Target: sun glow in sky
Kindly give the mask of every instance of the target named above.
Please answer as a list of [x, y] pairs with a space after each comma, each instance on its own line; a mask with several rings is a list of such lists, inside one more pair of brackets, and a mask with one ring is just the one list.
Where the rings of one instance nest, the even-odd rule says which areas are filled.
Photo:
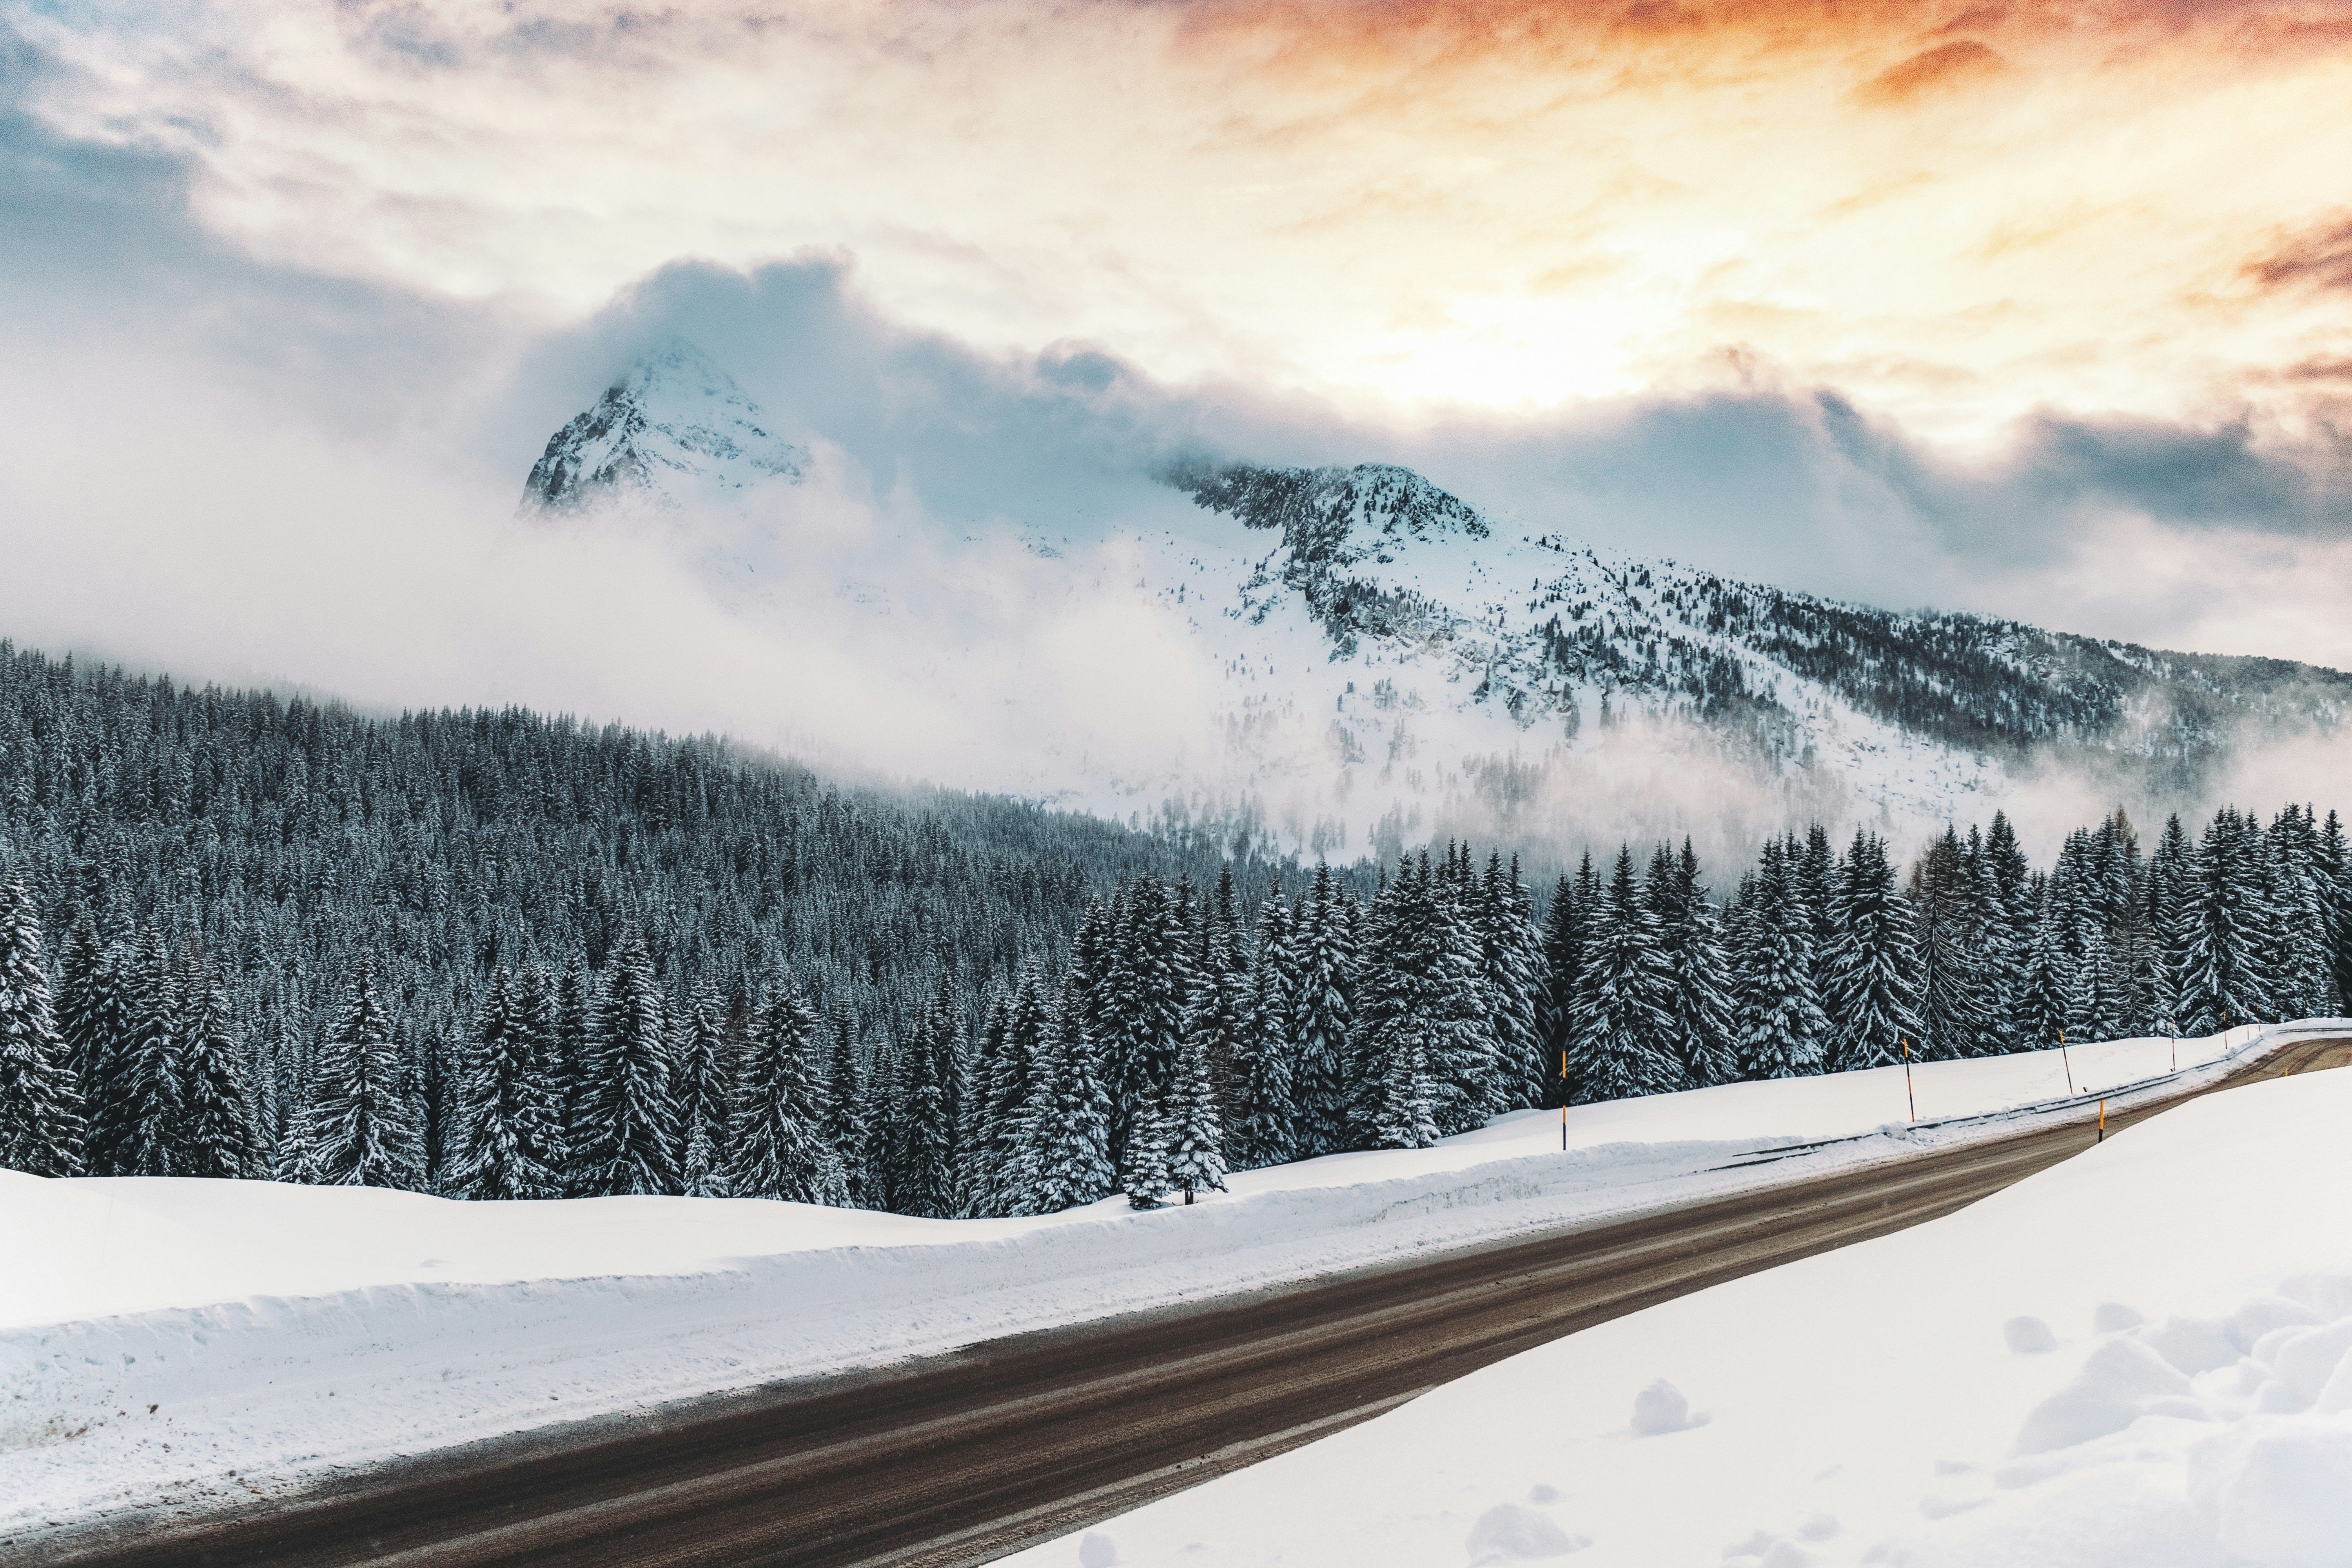
[[2037, 407], [2191, 420], [2250, 416], [2302, 437], [2352, 389], [2352, 16], [2321, 5], [1630, 4], [1208, 5], [612, 5], [350, 0], [339, 5], [211, 5], [163, 30], [48, 17], [29, 31], [73, 65], [36, 94], [35, 113], [74, 134], [180, 150], [194, 161], [196, 211], [222, 234], [273, 260], [575, 313], [682, 254], [743, 265], [811, 247], [845, 250], [887, 308], [977, 343], [1022, 348], [1073, 337], [1100, 343], [1167, 378], [1239, 378], [1388, 404], [1517, 408], [1769, 379], [1832, 386], [1931, 437], [1980, 443]]
[[[2352, 17], [2342, 0], [2084, 0], [2048, 6], [1953, 0], [200, 0], [165, 6], [30, 0], [0, 13], [0, 332], [20, 400], [83, 387], [88, 405], [46, 411], [70, 437], [58, 483], [153, 446], [143, 409], [200, 404], [257, 421], [254, 448], [305, 426], [413, 483], [420, 505], [455, 483], [502, 512], [546, 437], [644, 347], [683, 331], [728, 365], [797, 438], [838, 442], [886, 504], [947, 527], [1083, 525], [1112, 504], [1089, 486], [1187, 445], [1265, 462], [1404, 461], [1486, 508], [1550, 531], [1879, 605], [1942, 605], [2152, 645], [2352, 662]], [[132, 562], [159, 516], [102, 516], [52, 521]], [[344, 499], [273, 491], [258, 468], [236, 516], [275, 507], [298, 534]], [[107, 640], [131, 613], [101, 603], [58, 634]], [[91, 390], [103, 362], [142, 395]]]

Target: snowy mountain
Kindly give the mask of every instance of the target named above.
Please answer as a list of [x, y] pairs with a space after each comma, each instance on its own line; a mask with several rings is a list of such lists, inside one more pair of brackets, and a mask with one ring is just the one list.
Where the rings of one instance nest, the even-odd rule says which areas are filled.
[[807, 468], [806, 452], [764, 427], [761, 412], [729, 375], [691, 343], [674, 338], [662, 349], [640, 361], [594, 404], [553, 435], [525, 484], [524, 507], [562, 511], [616, 499], [635, 499], [667, 510], [689, 503], [698, 497], [722, 497], [778, 479], [797, 479]]
[[[1226, 820], [1316, 851], [1387, 850], [1436, 832], [1572, 844], [1668, 832], [1729, 846], [1808, 817], [1895, 831], [1988, 816], [2028, 777], [2057, 764], [2086, 774], [2101, 795], [2142, 803], [2192, 795], [2252, 722], [2266, 735], [2336, 729], [2352, 705], [2352, 676], [2281, 661], [2166, 653], [1972, 615], [1878, 610], [1591, 547], [1489, 515], [1408, 469], [1382, 465], [1312, 468], [1195, 462], [1158, 476], [1111, 522], [1038, 515], [962, 537], [907, 534], [904, 518], [853, 539], [800, 481], [809, 464], [724, 374], [689, 345], [676, 342], [628, 374], [551, 442], [525, 497], [547, 511], [578, 510], [604, 495], [643, 498], [686, 536], [721, 598], [805, 629], [824, 610], [828, 647], [1003, 718], [1014, 759], [957, 781], [1172, 821]], [[1099, 684], [1071, 678], [1068, 647], [1155, 695], [1142, 741], [1107, 745], [1098, 727], [1137, 718], [1102, 710]], [[771, 479], [796, 481], [773, 505], [747, 499]], [[1089, 628], [1055, 645], [1052, 626]]]

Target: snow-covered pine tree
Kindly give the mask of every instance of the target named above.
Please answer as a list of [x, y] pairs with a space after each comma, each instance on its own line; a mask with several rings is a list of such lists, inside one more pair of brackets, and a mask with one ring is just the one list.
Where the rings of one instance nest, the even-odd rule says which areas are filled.
[[2023, 868], [2005, 816], [1996, 812], [1993, 833], [1980, 837], [1973, 825], [1963, 858], [1967, 928], [1974, 933], [1980, 989], [1988, 1013], [1975, 1042], [1980, 1054], [2000, 1054], [2018, 1048], [2025, 982], [2025, 943], [2031, 922], [2018, 920], [2005, 889], [2011, 870]]
[[865, 1088], [861, 1080], [856, 1051], [857, 1033], [855, 1017], [845, 999], [836, 998], [833, 1011], [824, 1088], [825, 1097], [822, 1135], [842, 1168], [847, 1205], [865, 1207], [870, 1201], [868, 1172], [869, 1131]]
[[57, 1028], [43, 963], [41, 923], [21, 876], [13, 874], [0, 888], [0, 1167], [46, 1178], [83, 1174], [83, 1123], [79, 1092], [64, 1040]]
[[1902, 1042], [1908, 1040], [1916, 1052], [1921, 1035], [1918, 1007], [1918, 957], [1915, 943], [1911, 903], [1898, 892], [1884, 840], [1858, 829], [1831, 893], [1832, 931], [1825, 987], [1832, 1043], [1828, 1070], [1847, 1070], [1889, 1064], [1902, 1059]]
[[1135, 1209], [1156, 1207], [1175, 1191], [1171, 1164], [1178, 1127], [1173, 1083], [1164, 1089], [1146, 1089], [1142, 1101], [1131, 1108], [1127, 1141], [1118, 1161], [1118, 1184]]
[[119, 1065], [130, 1044], [125, 999], [112, 963], [115, 956], [103, 943], [87, 912], [69, 930], [62, 954], [54, 1015], [66, 1053], [66, 1065], [79, 1093], [84, 1128], [81, 1152], [83, 1171], [97, 1175], [121, 1173], [114, 1155], [123, 1141], [125, 1077]]
[[580, 1164], [587, 1191], [595, 1196], [677, 1194], [683, 1188], [677, 1161], [677, 1113], [674, 1094], [666, 1005], [642, 931], [634, 921], [625, 924], [604, 965], [589, 1054]]
[[1226, 1143], [1234, 1170], [1248, 1170], [1294, 1159], [1300, 1139], [1293, 1076], [1292, 994], [1297, 969], [1289, 910], [1277, 879], [1260, 910], [1250, 1011], [1251, 1027], [1239, 1042], [1230, 1098]]
[[128, 978], [126, 1011], [130, 1023], [130, 1046], [117, 1066], [122, 1077], [124, 1141], [116, 1152], [119, 1174], [159, 1176], [179, 1174], [173, 1154], [183, 1123], [178, 1000], [173, 967], [162, 932], [150, 927], [114, 966]]
[[975, 1211], [990, 1215], [1022, 1213], [1021, 1156], [1029, 1134], [1024, 1121], [1030, 1113], [1044, 1052], [1048, 1048], [1051, 1020], [1045, 978], [1040, 965], [1034, 959], [1024, 964], [1012, 996], [1004, 1006], [999, 1041], [987, 1057], [985, 1076], [976, 1087], [982, 1141], [975, 1151], [978, 1179]]
[[1438, 1087], [1431, 1058], [1430, 1023], [1420, 1005], [1438, 994], [1426, 969], [1433, 956], [1428, 929], [1434, 920], [1434, 891], [1423, 886], [1408, 856], [1373, 898], [1364, 925], [1352, 1047], [1351, 1121], [1360, 1129], [1360, 1141], [1376, 1147], [1426, 1148], [1440, 1136], [1436, 1117]]
[[2315, 838], [2314, 864], [2321, 902], [2330, 972], [2337, 1009], [2352, 1008], [2352, 850], [2347, 849], [2346, 831], [2336, 811], [2330, 809]]
[[1055, 1011], [1048, 1047], [1042, 1056], [1030, 1113], [1024, 1121], [1024, 1144], [1014, 1178], [1022, 1192], [1020, 1214], [1048, 1214], [1097, 1201], [1118, 1190], [1118, 1177], [1109, 1154], [1110, 1105], [1097, 1073], [1095, 1048], [1085, 1029], [1086, 997], [1074, 978], [1064, 984]]
[[2067, 953], [2058, 928], [2061, 917], [2050, 908], [2046, 880], [2038, 876], [2027, 894], [2035, 912], [2029, 934], [2017, 1034], [2018, 1049], [2041, 1049], [2058, 1045], [2071, 1020], [2074, 983], [2074, 964]]
[[2271, 998], [2266, 972], [2273, 928], [2259, 852], [2259, 835], [2233, 806], [2220, 810], [2200, 840], [2190, 863], [2190, 925], [2185, 957], [2182, 1025], [2187, 1035], [2206, 1035], [2270, 1016]]
[[1498, 1058], [1497, 1100], [1501, 1110], [1522, 1109], [1540, 1105], [1545, 1089], [1546, 1049], [1539, 1020], [1542, 960], [1539, 936], [1534, 925], [1531, 899], [1514, 856], [1507, 870], [1499, 851], [1491, 853], [1484, 873], [1468, 902], [1482, 956], [1482, 974], [1490, 1000], [1492, 1026]]
[[1433, 871], [1424, 852], [1414, 868], [1423, 915], [1422, 951], [1415, 962], [1432, 1011], [1427, 1065], [1435, 1090], [1433, 1113], [1442, 1136], [1475, 1130], [1511, 1106], [1506, 1060], [1496, 1027], [1496, 1003], [1486, 978], [1482, 944], [1472, 908], [1478, 888], [1464, 846], [1451, 870]]
[[1794, 871], [1786, 846], [1768, 840], [1762, 854], [1747, 917], [1748, 942], [1736, 1018], [1744, 1076], [1752, 1079], [1789, 1078], [1820, 1073], [1829, 1023], [1820, 1005], [1812, 969], [1810, 912], [1793, 881]]
[[2033, 917], [2030, 885], [2032, 869], [2020, 846], [2014, 828], [2003, 811], [1996, 810], [1984, 837], [1983, 863], [2000, 907], [2008, 913], [2018, 948], [2022, 949], [2024, 934]]
[[1948, 826], [1942, 836], [1931, 841], [1913, 869], [1909, 899], [1917, 987], [1916, 1034], [1912, 1037], [1915, 1056], [1946, 1060], [1979, 1054], [1991, 1028], [1993, 1000], [1988, 994], [1985, 973], [1977, 960], [1982, 942], [1974, 923], [1982, 905], [1973, 873], [1955, 829]]
[[895, 1212], [931, 1217], [951, 1217], [954, 1206], [952, 1188], [953, 1134], [948, 1089], [942, 1080], [941, 1065], [949, 1058], [938, 1037], [952, 1026], [935, 999], [922, 1010], [914, 1029], [899, 1046], [896, 1059], [898, 1095], [888, 1133], [890, 1206]]
[[1738, 1077], [1738, 1059], [1734, 1042], [1729, 990], [1731, 969], [1721, 920], [1699, 876], [1698, 862], [1687, 836], [1661, 900], [1654, 900], [1654, 910], [1664, 908], [1661, 932], [1673, 984], [1669, 1034], [1687, 1080], [1696, 1088], [1733, 1081]]
[[812, 1058], [817, 1044], [818, 1020], [792, 975], [779, 973], [770, 984], [764, 1003], [756, 1015], [729, 1121], [729, 1162], [723, 1179], [731, 1195], [841, 1206], [848, 1201], [840, 1161], [824, 1136], [824, 1089], [812, 1070]]
[[1297, 963], [1297, 988], [1290, 1000], [1294, 1046], [1292, 1085], [1299, 1117], [1299, 1156], [1334, 1152], [1352, 1146], [1347, 1071], [1354, 1024], [1355, 954], [1352, 901], [1326, 864], [1319, 864], [1307, 893], [1293, 911], [1293, 945]]
[[942, 957], [938, 968], [931, 1009], [934, 1026], [929, 1037], [935, 1058], [934, 1073], [941, 1087], [950, 1178], [944, 1192], [951, 1211], [957, 1196], [954, 1177], [964, 1116], [963, 1108], [969, 1096], [970, 1061], [966, 1012], [950, 964]]
[[2265, 895], [2274, 915], [2276, 940], [2272, 954], [2273, 1005], [2280, 1018], [2331, 1016], [2336, 1014], [2325, 909], [2317, 868], [2318, 838], [2316, 824], [2292, 802], [2275, 816], [2263, 841], [2263, 868]]
[[378, 989], [373, 959], [363, 952], [353, 967], [342, 1011], [320, 1051], [302, 1140], [306, 1155], [304, 1179], [317, 1184], [415, 1188], [421, 1175], [423, 1162], [415, 1115], [404, 1087], [391, 1017]]
[[1189, 964], [1184, 956], [1183, 909], [1164, 882], [1148, 871], [1132, 880], [1118, 901], [1104, 979], [1095, 1009], [1103, 1053], [1104, 1077], [1114, 1100], [1113, 1148], [1124, 1170], [1127, 1139], [1146, 1108], [1164, 1101], [1173, 1082], [1182, 1028]]
[[192, 942], [184, 948], [175, 984], [180, 1008], [178, 1024], [180, 1114], [173, 1157], [173, 1173], [192, 1177], [245, 1178], [261, 1175], [265, 1163], [245, 1068], [246, 1051], [236, 1034], [227, 995], [218, 977]]
[[1090, 1039], [1100, 1039], [1102, 1033], [1101, 1004], [1109, 983], [1114, 939], [1123, 918], [1123, 898], [1108, 900], [1098, 898], [1089, 899], [1072, 941], [1066, 980], [1073, 988], [1069, 997], [1080, 1009], [1075, 1022]]
[[1573, 880], [1564, 874], [1559, 880], [1545, 919], [1542, 950], [1544, 969], [1540, 1021], [1544, 1041], [1544, 1095], [1538, 1104], [1554, 1108], [1573, 1099], [1573, 1085], [1563, 1074], [1568, 1069], [1574, 1009], [1581, 975], [1582, 954], [1591, 910], [1599, 900], [1599, 880], [1587, 852]]
[[537, 1088], [542, 1119], [536, 1145], [550, 1184], [543, 1196], [559, 1198], [567, 1193], [572, 1154], [565, 1141], [565, 1095], [570, 1079], [562, 1054], [558, 977], [544, 964], [532, 961], [515, 973], [510, 981], [508, 1027], [520, 1037], [532, 1084]]
[[1824, 826], [1820, 821], [1809, 824], [1801, 850], [1797, 847], [1793, 834], [1790, 840], [1790, 861], [1792, 875], [1811, 918], [1811, 958], [1818, 991], [1826, 969], [1828, 948], [1835, 934], [1831, 905], [1838, 858]]
[[519, 986], [505, 966], [496, 967], [478, 1011], [473, 1038], [462, 1072], [453, 1155], [445, 1186], [451, 1196], [483, 1201], [512, 1201], [562, 1196], [553, 1097], [541, 1074]]
[[564, 1173], [566, 1192], [572, 1196], [596, 1195], [598, 1173], [592, 1168], [591, 1157], [596, 991], [584, 951], [575, 947], [555, 986], [553, 996], [553, 1058], [558, 1077], [552, 1088], [561, 1104], [563, 1142], [566, 1152]]
[[1654, 917], [1636, 879], [1630, 846], [1622, 846], [1611, 877], [1588, 919], [1580, 987], [1571, 1016], [1570, 1075], [1580, 1102], [1632, 1098], [1685, 1088], [1686, 1076], [1672, 1038], [1674, 984]]
[[686, 1195], [706, 1197], [728, 1196], [728, 1114], [739, 1074], [730, 1072], [723, 1025], [724, 998], [707, 980], [691, 992], [674, 1032], [672, 1098], [677, 1109], [680, 1142], [678, 1157], [682, 1188]]
[[2168, 1037], [2180, 1034], [2180, 1020], [2187, 1015], [2185, 985], [2189, 971], [2189, 950], [2196, 924], [2192, 915], [2195, 851], [2178, 814], [2169, 816], [2150, 863], [2145, 895], [2156, 953], [2156, 973], [2152, 1001], [2152, 1024]]
[[1220, 1125], [1235, 1104], [1238, 1076], [1256, 1027], [1253, 1017], [1254, 985], [1235, 900], [1231, 865], [1223, 868], [1205, 906], [1192, 966], [1192, 994], [1186, 1016], [1185, 1030], [1204, 1029], [1209, 1084], [1216, 1100]]
[[1225, 1190], [1224, 1137], [1212, 1066], [1221, 1037], [1219, 986], [1204, 976], [1182, 1040], [1176, 1077], [1169, 1097], [1166, 1173], [1171, 1188], [1183, 1194], [1185, 1204], [1192, 1204], [1197, 1192]]

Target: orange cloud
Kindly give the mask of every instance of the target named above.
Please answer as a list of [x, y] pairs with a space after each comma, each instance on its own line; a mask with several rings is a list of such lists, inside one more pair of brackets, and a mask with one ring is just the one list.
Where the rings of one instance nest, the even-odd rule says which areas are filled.
[[2352, 289], [2352, 216], [2338, 216], [2290, 238], [2271, 253], [2248, 263], [2244, 270], [2265, 288], [2309, 287], [2334, 289]]
[[1999, 53], [1972, 38], [1945, 44], [1920, 53], [1877, 75], [1857, 90], [1857, 97], [1869, 103], [1906, 104], [1927, 92], [1958, 85], [1998, 70], [2006, 63]]

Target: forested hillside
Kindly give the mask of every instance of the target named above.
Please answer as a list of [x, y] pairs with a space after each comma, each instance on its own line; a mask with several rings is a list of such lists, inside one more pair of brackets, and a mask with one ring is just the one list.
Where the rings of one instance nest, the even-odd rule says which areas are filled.
[[676, 741], [506, 711], [368, 719], [338, 708], [81, 669], [0, 647], [0, 1163], [45, 1174], [194, 1174], [406, 1186], [482, 1199], [676, 1191], [857, 1204], [932, 1215], [1042, 1212], [1123, 1191], [1141, 1205], [1219, 1187], [1227, 1171], [1362, 1146], [1417, 1147], [1512, 1109], [1951, 1056], [2336, 1012], [2352, 984], [2352, 873], [2340, 822], [2290, 805], [2269, 823], [2224, 808], [2195, 836], [2172, 820], [2148, 854], [2122, 814], [2072, 836], [2046, 872], [2030, 868], [2004, 818], [1936, 839], [1905, 869], [1867, 833], [1838, 851], [1821, 829], [1775, 841], [1719, 900], [1689, 847], [1622, 848], [1537, 897], [1505, 856], [1451, 845], [1377, 870], [1297, 868], [985, 797], [849, 791], [714, 742]]

